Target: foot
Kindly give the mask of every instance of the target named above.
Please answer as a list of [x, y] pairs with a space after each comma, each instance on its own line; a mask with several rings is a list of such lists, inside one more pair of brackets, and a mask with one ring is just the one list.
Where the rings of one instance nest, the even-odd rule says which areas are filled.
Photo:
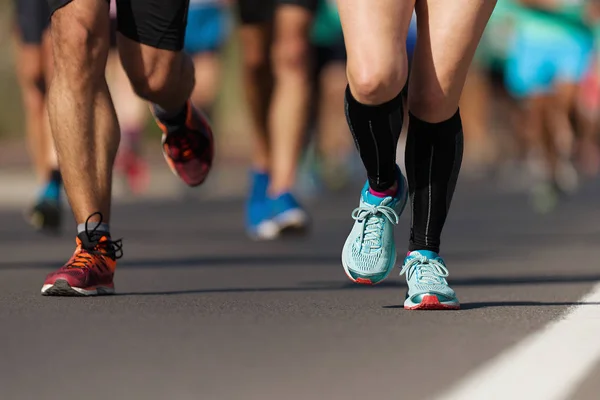
[[246, 231], [251, 238], [257, 240], [272, 240], [278, 235], [278, 231], [274, 222], [269, 219], [270, 215], [267, 202], [267, 190], [269, 183], [269, 174], [252, 171], [250, 178], [251, 180], [250, 191], [246, 205]]
[[79, 234], [76, 239], [77, 247], [73, 255], [67, 263], [56, 271], [51, 273], [47, 276], [40, 293], [47, 296], [92, 296], [114, 293], [113, 277], [116, 266], [116, 260], [122, 256], [122, 244], [120, 240], [113, 242], [106, 233], [91, 229]]
[[62, 211], [60, 201], [41, 199], [27, 214], [27, 219], [32, 226], [37, 230], [42, 232], [53, 233], [60, 231], [62, 219]]
[[275, 223], [278, 234], [287, 233], [303, 233], [308, 229], [309, 223], [309, 217], [307, 213], [292, 194], [287, 192], [268, 200], [268, 205], [271, 216], [270, 220]]
[[532, 186], [530, 190], [530, 201], [534, 211], [540, 214], [547, 214], [553, 211], [558, 207], [561, 197], [561, 193], [557, 185], [551, 181], [541, 181]]
[[442, 258], [437, 253], [429, 251], [413, 251], [408, 254], [405, 260], [400, 275], [406, 274], [408, 290], [404, 304], [404, 308], [410, 310], [433, 310], [460, 309], [460, 304], [455, 293], [449, 286], [445, 278], [447, 277], [449, 273]]
[[397, 258], [394, 240], [393, 228], [398, 222], [407, 202], [408, 196], [408, 185], [399, 168], [397, 168], [398, 184], [398, 189], [395, 196], [381, 197], [375, 196], [370, 192], [368, 183], [363, 187], [359, 207], [352, 212], [352, 216], [355, 221], [354, 225], [344, 245], [342, 255], [342, 263], [347, 276], [356, 283], [373, 285], [381, 282], [388, 276], [394, 267]]
[[157, 123], [163, 132], [162, 141], [163, 153], [166, 161], [175, 175], [179, 177], [189, 186], [198, 186], [204, 182], [211, 168], [214, 155], [214, 140], [212, 130], [204, 116], [189, 101], [186, 105], [187, 109], [187, 115], [184, 129], [173, 130], [169, 130], [166, 125], [156, 118]]

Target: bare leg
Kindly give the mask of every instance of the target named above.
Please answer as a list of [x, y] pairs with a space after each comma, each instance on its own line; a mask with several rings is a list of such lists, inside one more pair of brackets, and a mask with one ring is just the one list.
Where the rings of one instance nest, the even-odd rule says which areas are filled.
[[119, 132], [117, 120], [104, 75], [109, 44], [109, 10], [107, 2], [103, 0], [76, 0], [55, 11], [52, 18], [52, 33], [55, 62], [55, 71], [49, 93], [49, 115], [66, 191], [77, 223], [83, 223], [87, 217], [96, 212], [101, 212], [106, 223], [110, 216], [112, 168], [119, 142]]
[[45, 182], [49, 173], [49, 169], [47, 156], [49, 149], [50, 141], [46, 139], [44, 132], [45, 120], [45, 81], [42, 45], [32, 45], [21, 43], [19, 38], [16, 38], [16, 72], [21, 88], [25, 115], [26, 137], [30, 153], [34, 166], [37, 178], [40, 183]]
[[480, 38], [496, 4], [496, 0], [455, 0], [451, 2], [440, 0], [418, 0], [416, 7], [418, 18], [418, 40], [413, 62], [413, 72], [409, 86], [409, 107], [411, 112], [425, 121], [434, 123], [446, 120], [456, 112], [469, 68]]
[[195, 66], [195, 78], [196, 84], [192, 96], [193, 103], [203, 110], [210, 110], [214, 105], [219, 87], [220, 79], [220, 74], [221, 64], [219, 56], [216, 52], [209, 52], [198, 54], [193, 57], [193, 61]]
[[243, 77], [245, 92], [252, 122], [251, 133], [253, 138], [252, 163], [254, 169], [263, 172], [269, 172], [269, 149], [267, 129], [267, 113], [272, 84], [272, 78], [268, 61], [268, 50], [270, 42], [270, 28], [268, 24], [262, 25], [243, 25], [240, 29], [240, 36], [242, 48], [243, 68]]
[[356, 100], [364, 104], [374, 105], [383, 103], [396, 97], [405, 85], [408, 74], [408, 63], [406, 51], [406, 39], [411, 18], [414, 7], [414, 1], [378, 0], [376, 4], [372, 2], [361, 0], [338, 0], [338, 6], [344, 33], [348, 58], [347, 72], [351, 91]]
[[[120, 127], [123, 134], [122, 140], [124, 145], [130, 147], [134, 147], [143, 129], [146, 122], [147, 112], [146, 104], [136, 95], [121, 64], [117, 51], [111, 51], [108, 60], [107, 73], [108, 83], [115, 107]], [[133, 137], [127, 137], [131, 133]]]
[[138, 194], [145, 191], [149, 183], [148, 167], [142, 157], [142, 141], [148, 115], [148, 108], [145, 102], [136, 95], [122, 66], [118, 53], [115, 49], [110, 51], [107, 68], [107, 77], [108, 83], [120, 126], [121, 141], [116, 161], [115, 171], [125, 179], [132, 194]]
[[349, 169], [349, 161], [353, 151], [353, 143], [346, 122], [344, 110], [344, 92], [347, 85], [347, 81], [344, 62], [333, 62], [322, 69], [319, 79], [319, 93], [317, 118], [317, 135], [319, 154], [321, 161], [323, 178], [329, 187], [333, 189], [339, 189], [347, 184], [352, 173]]
[[275, 196], [291, 190], [295, 183], [298, 163], [303, 143], [309, 109], [310, 89], [309, 31], [312, 20], [312, 14], [306, 9], [293, 5], [279, 5], [276, 11], [273, 50], [273, 66], [275, 77], [275, 83], [269, 118], [269, 125], [272, 148], [271, 157], [271, 184], [269, 188], [270, 195]]
[[348, 156], [352, 150], [352, 142], [345, 119], [343, 99], [343, 94], [347, 84], [347, 80], [345, 70], [345, 64], [341, 62], [338, 62], [325, 66], [321, 73], [320, 82], [320, 94], [317, 127], [318, 125], [318, 132], [319, 148], [324, 157], [331, 158], [336, 162], [341, 162], [346, 161]]
[[470, 69], [460, 103], [461, 107], [465, 138], [465, 162], [466, 166], [470, 167], [471, 172], [477, 173], [491, 165], [495, 160], [496, 155], [494, 149], [493, 140], [490, 135], [490, 112], [492, 108], [492, 91], [489, 80], [486, 73], [481, 67], [474, 66]]
[[[44, 118], [44, 139], [46, 142], [46, 154], [48, 167], [51, 171], [55, 171], [59, 169], [58, 160], [50, 125], [47, 103], [47, 97], [45, 97]], [[54, 72], [54, 61], [52, 51], [52, 39], [49, 29], [44, 34], [42, 42], [42, 52], [44, 72], [45, 87], [45, 91], [47, 94]]]
[[183, 52], [160, 49], [136, 42], [127, 38], [119, 33], [117, 37], [119, 52], [125, 70], [137, 95], [150, 102], [159, 105], [163, 110], [175, 112], [180, 110], [190, 97], [195, 83], [193, 62], [189, 56]]

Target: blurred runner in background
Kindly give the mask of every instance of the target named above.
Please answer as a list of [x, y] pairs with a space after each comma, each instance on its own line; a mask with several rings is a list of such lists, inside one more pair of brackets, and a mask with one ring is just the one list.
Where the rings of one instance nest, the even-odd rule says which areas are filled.
[[110, 10], [111, 14], [111, 45], [106, 70], [107, 80], [119, 122], [121, 137], [120, 144], [115, 165], [116, 172], [125, 179], [129, 190], [134, 195], [143, 193], [147, 188], [149, 181], [149, 168], [142, 155], [143, 147], [143, 135], [149, 115], [146, 103], [135, 94], [120, 60], [117, 47], [117, 14], [115, 0], [111, 0]]
[[47, 87], [52, 71], [52, 50], [48, 32], [49, 18], [49, 9], [46, 0], [15, 0], [16, 19], [15, 30], [16, 70], [22, 92], [25, 117], [26, 134], [29, 149], [40, 186], [40, 191], [35, 205], [27, 214], [27, 218], [36, 229], [47, 231], [56, 231], [60, 228], [61, 218], [60, 196], [62, 183], [55, 151], [50, 131], [46, 106], [46, 95]]
[[595, 46], [592, 61], [582, 83], [579, 95], [579, 105], [581, 113], [580, 129], [578, 141], [576, 147], [577, 164], [578, 168], [585, 176], [592, 177], [597, 176], [600, 171], [600, 150], [599, 146], [600, 114], [600, 0], [591, 0], [587, 2], [586, 15], [586, 20], [591, 27], [593, 32]]
[[184, 50], [191, 55], [195, 65], [196, 77], [195, 87], [191, 97], [194, 104], [204, 111], [210, 119], [219, 87], [222, 67], [219, 52], [229, 38], [231, 26], [229, 7], [229, 0], [190, 0], [190, 7], [188, 17]]
[[572, 163], [574, 153], [575, 133], [572, 117], [577, 111], [577, 96], [580, 84], [590, 64], [593, 45], [592, 34], [584, 19], [586, 0], [521, 0], [515, 19], [515, 35], [509, 57], [506, 77], [508, 90], [521, 102], [521, 118], [516, 129], [521, 132], [527, 142], [529, 162], [536, 182], [532, 187], [532, 202], [537, 211], [546, 212], [554, 208], [561, 194], [570, 193], [577, 187], [577, 174]]
[[246, 211], [246, 225], [248, 234], [255, 239], [273, 239], [286, 230], [304, 231], [308, 224], [308, 216], [292, 193], [295, 185], [298, 165], [308, 120], [311, 88], [310, 73], [311, 63], [309, 37], [313, 16], [317, 6], [317, 0], [238, 0], [241, 24], [240, 32], [242, 49], [244, 83], [253, 124], [250, 128], [253, 138], [251, 182]]
[[352, 141], [345, 119], [343, 99], [343, 95], [347, 82], [345, 70], [346, 66], [346, 54], [339, 14], [334, 0], [320, 0], [311, 32], [310, 40], [314, 57], [312, 81], [313, 87], [311, 106], [308, 128], [308, 145], [304, 153], [302, 183], [304, 195], [309, 195], [319, 192], [323, 182], [329, 189], [336, 190], [345, 186], [352, 177], [352, 162], [355, 157]]
[[503, 78], [497, 79], [498, 76], [503, 76], [508, 45], [511, 34], [511, 17], [513, 9], [511, 0], [506, 1], [499, 1], [490, 20], [477, 50], [466, 81], [460, 103], [465, 135], [465, 146], [462, 173], [474, 177], [482, 177], [495, 165], [501, 154], [492, 132], [492, 116], [496, 111], [500, 100], [494, 82], [502, 82]]

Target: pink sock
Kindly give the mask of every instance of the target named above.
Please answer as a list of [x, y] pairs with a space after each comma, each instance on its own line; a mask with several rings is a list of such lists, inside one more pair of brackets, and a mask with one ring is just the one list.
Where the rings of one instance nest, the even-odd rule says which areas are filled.
[[398, 191], [398, 186], [396, 186], [381, 192], [376, 191], [369, 187], [369, 192], [373, 195], [377, 197], [383, 198], [388, 197], [395, 197]]

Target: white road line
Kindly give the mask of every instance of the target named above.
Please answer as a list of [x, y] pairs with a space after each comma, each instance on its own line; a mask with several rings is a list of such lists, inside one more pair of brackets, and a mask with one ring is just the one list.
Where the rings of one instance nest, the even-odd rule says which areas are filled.
[[592, 291], [580, 300], [581, 305], [574, 306], [561, 320], [553, 322], [482, 366], [437, 399], [439, 400], [553, 400], [566, 399], [574, 392], [600, 359], [600, 306], [592, 303], [600, 303], [600, 284], [597, 284]]

